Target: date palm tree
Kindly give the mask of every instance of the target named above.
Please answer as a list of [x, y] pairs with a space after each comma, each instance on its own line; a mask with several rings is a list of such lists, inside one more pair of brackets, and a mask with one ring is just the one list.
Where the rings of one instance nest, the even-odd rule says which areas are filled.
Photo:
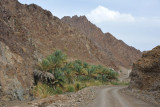
[[74, 83], [75, 73], [73, 69], [73, 67], [72, 63], [67, 63], [63, 69], [64, 73], [68, 83], [71, 84], [73, 84]]
[[65, 78], [64, 73], [60, 70], [62, 69], [56, 68], [54, 72], [54, 75], [55, 79], [53, 83], [54, 88], [56, 89], [57, 86], [63, 87], [63, 85], [65, 82]]
[[96, 78], [97, 74], [96, 73], [97, 67], [93, 65], [91, 66], [86, 69], [88, 73], [87, 77], [89, 78], [87, 79]]
[[62, 86], [62, 84], [64, 80], [65, 79], [61, 78], [62, 74], [61, 76], [62, 73], [58, 71], [61, 71], [56, 69], [61, 69], [66, 63], [67, 56], [66, 55], [61, 52], [63, 51], [58, 50], [56, 51], [41, 62], [39, 63], [37, 68], [39, 68], [33, 72], [34, 74], [35, 80], [36, 78], [35, 82], [39, 81], [42, 82], [47, 82], [47, 83], [52, 85], [56, 85], [55, 88], [57, 85]]

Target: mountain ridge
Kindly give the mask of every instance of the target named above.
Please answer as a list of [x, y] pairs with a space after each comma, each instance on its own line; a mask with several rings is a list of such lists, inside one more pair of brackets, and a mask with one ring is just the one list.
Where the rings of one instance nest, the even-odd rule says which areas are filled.
[[[133, 47], [129, 46], [121, 40], [116, 39], [112, 34], [108, 33], [103, 33], [101, 29], [96, 26], [96, 25], [91, 23], [86, 17], [87, 16], [81, 16], [79, 17], [77, 15], [70, 17], [71, 16], [66, 16], [61, 19], [64, 22], [76, 28], [85, 35], [87, 36], [87, 38], [91, 40], [99, 49], [105, 51], [107, 58], [108, 56], [111, 61], [113, 59], [115, 64], [117, 64], [119, 66], [123, 66], [128, 68], [132, 68], [131, 67], [130, 65], [137, 60], [141, 56], [141, 52]], [[122, 52], [126, 52], [128, 54], [126, 54]], [[121, 50], [119, 49], [120, 47], [121, 49]], [[126, 64], [130, 63], [129, 64], [129, 65]], [[116, 51], [117, 50], [119, 51]], [[121, 57], [123, 58], [120, 58]], [[125, 58], [126, 57], [128, 58]]]

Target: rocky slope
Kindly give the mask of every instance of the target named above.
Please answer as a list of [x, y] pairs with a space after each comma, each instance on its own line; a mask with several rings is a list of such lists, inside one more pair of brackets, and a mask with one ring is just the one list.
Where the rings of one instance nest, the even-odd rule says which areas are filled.
[[65, 24], [60, 20], [56, 17], [52, 15], [49, 11], [44, 10], [40, 7], [33, 4], [31, 5], [24, 5], [20, 4], [17, 0], [1, 0], [0, 3], [0, 93], [0, 99], [5, 101], [17, 99], [22, 100], [26, 99], [30, 99], [32, 95], [31, 91], [33, 84], [33, 78], [32, 73], [36, 66], [36, 63], [40, 61], [43, 58], [55, 51], [55, 49], [61, 49], [69, 56], [71, 60], [78, 59], [92, 63], [97, 64], [101, 64], [108, 65], [105, 62], [106, 57], [103, 57], [103, 53], [99, 52], [96, 46], [92, 43], [82, 34], [77, 31], [72, 27]]
[[135, 63], [134, 63], [131, 74], [130, 73], [131, 81], [129, 87], [129, 88], [133, 90], [137, 89], [140, 90], [141, 94], [144, 94], [146, 97], [146, 99], [148, 94], [148, 99], [150, 99], [150, 101], [157, 102], [158, 102], [160, 106], [160, 46], [158, 46], [156, 47], [150, 51], [146, 52], [143, 53], [142, 58]]
[[98, 92], [99, 92], [104, 88], [106, 88], [106, 86], [89, 86], [91, 87], [87, 87], [78, 91], [79, 92], [72, 92], [61, 95], [56, 95], [41, 99], [37, 99], [33, 101], [26, 102], [20, 101], [16, 101], [18, 102], [14, 101], [15, 102], [17, 103], [9, 103], [5, 106], [8, 107], [86, 107], [86, 105], [90, 104], [96, 97]]
[[131, 68], [131, 66], [136, 60], [140, 58], [141, 54], [142, 53], [138, 50], [134, 48], [129, 46], [122, 41], [121, 40], [117, 40], [113, 35], [109, 33], [105, 33], [105, 34], [96, 26], [89, 21], [88, 20], [85, 16], [79, 16], [81, 17], [76, 16], [70, 17], [66, 16], [61, 19], [61, 20], [66, 23], [67, 23], [72, 26], [76, 28], [85, 35], [86, 35], [89, 40], [97, 46], [99, 50], [103, 51], [103, 52], [107, 58], [108, 59], [108, 63], [110, 63], [110, 65], [115, 64], [117, 67], [122, 66], [127, 68]]

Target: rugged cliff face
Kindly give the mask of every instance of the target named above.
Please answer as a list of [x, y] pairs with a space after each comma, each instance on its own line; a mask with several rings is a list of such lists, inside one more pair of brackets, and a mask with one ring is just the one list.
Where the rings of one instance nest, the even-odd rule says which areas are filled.
[[151, 50], [152, 51], [145, 52], [143, 53], [142, 58], [135, 63], [133, 65], [132, 71], [130, 75], [131, 79], [131, 81], [129, 87], [131, 89], [136, 89], [140, 90], [145, 93], [145, 97], [146, 95], [150, 95], [148, 96], [155, 102], [157, 101], [160, 105], [160, 46], [157, 46], [157, 47]]
[[105, 34], [96, 26], [89, 21], [88, 20], [85, 16], [79, 16], [81, 17], [76, 16], [70, 17], [66, 16], [61, 19], [61, 20], [66, 23], [67, 23], [72, 26], [76, 28], [85, 35], [86, 35], [89, 40], [95, 44], [98, 48], [100, 50], [104, 52], [106, 57], [108, 58], [108, 63], [114, 63], [117, 67], [122, 66], [127, 68], [131, 68], [131, 66], [136, 60], [140, 58], [141, 54], [142, 53], [138, 50], [125, 44], [123, 41], [119, 40], [116, 39], [113, 35], [109, 33], [105, 33]]
[[130, 86], [128, 87], [132, 88], [135, 88], [145, 90], [155, 90], [160, 91], [160, 46], [157, 46], [157, 47], [150, 51], [146, 52], [144, 52], [143, 56], [142, 54], [142, 58], [135, 63], [133, 65], [132, 71], [130, 76], [131, 78]]

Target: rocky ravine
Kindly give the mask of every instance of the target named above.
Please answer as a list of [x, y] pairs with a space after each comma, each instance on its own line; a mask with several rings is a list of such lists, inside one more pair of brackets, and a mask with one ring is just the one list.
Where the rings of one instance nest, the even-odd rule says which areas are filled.
[[131, 81], [129, 87], [130, 90], [127, 90], [131, 93], [137, 93], [137, 95], [138, 97], [148, 101], [149, 102], [155, 103], [159, 105], [160, 105], [160, 46], [157, 46], [150, 51], [144, 52], [141, 59], [134, 63], [131, 74], [130, 73]]
[[[75, 28], [68, 25], [63, 22], [55, 16], [52, 15], [51, 12], [45, 10], [35, 4], [27, 5], [20, 4], [17, 0], [0, 0], [0, 99], [2, 102], [6, 101], [20, 99], [18, 100], [32, 99], [33, 76], [32, 75], [33, 70], [36, 68], [36, 64], [40, 61], [45, 57], [49, 55], [55, 51], [55, 49], [60, 49], [68, 55], [71, 60], [79, 59], [86, 62], [96, 64], [102, 64], [102, 65], [116, 68], [116, 63], [106, 56], [106, 52], [102, 51], [95, 42], [93, 42], [84, 34]], [[135, 61], [139, 57], [140, 51], [136, 51], [139, 52], [134, 55]], [[122, 53], [130, 54], [123, 50]]]

